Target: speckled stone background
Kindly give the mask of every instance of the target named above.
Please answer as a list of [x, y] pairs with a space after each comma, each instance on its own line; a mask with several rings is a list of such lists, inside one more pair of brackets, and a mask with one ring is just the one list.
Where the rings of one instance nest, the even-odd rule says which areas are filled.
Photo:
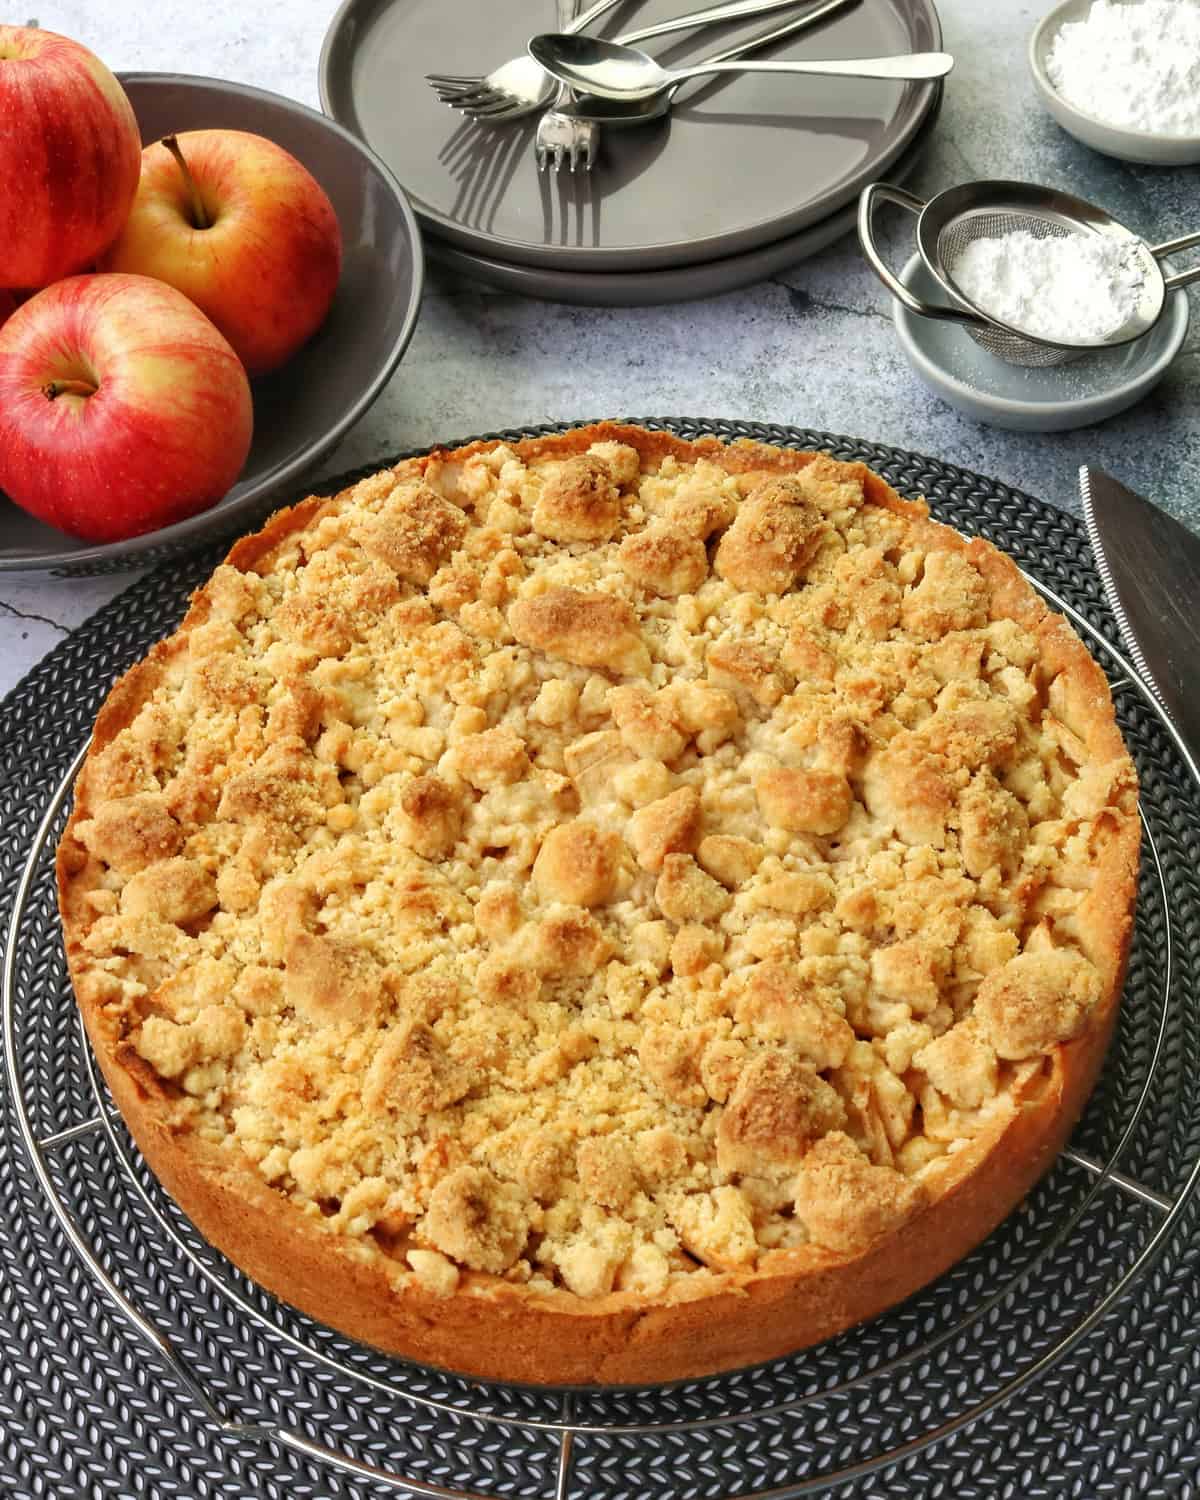
[[[1067, 509], [1078, 510], [1074, 476], [1081, 461], [1099, 464], [1200, 529], [1200, 316], [1165, 381], [1139, 407], [1102, 425], [1066, 434], [1025, 435], [979, 426], [929, 393], [911, 373], [893, 334], [887, 295], [860, 259], [856, 239], [848, 236], [824, 253], [750, 289], [701, 302], [642, 310], [587, 309], [530, 301], [431, 271], [420, 324], [405, 360], [384, 395], [318, 472], [337, 473], [393, 452], [512, 424], [633, 413], [719, 416], [796, 423], [916, 449], [1012, 483]], [[934, 142], [910, 186], [924, 195], [956, 182], [990, 175], [1046, 182], [1094, 199], [1152, 240], [1165, 240], [1195, 227], [1200, 217], [1200, 169], [1137, 168], [1102, 159], [1064, 134], [1040, 108], [1025, 68], [1025, 43], [1043, 8], [1001, 0], [941, 0], [946, 46], [958, 59]], [[182, 70], [246, 81], [317, 106], [317, 58], [334, 0], [42, 0], [29, 0], [25, 15], [10, 10], [7, 21], [31, 19], [85, 42], [115, 70]], [[50, 648], [135, 576], [63, 581], [0, 576], [0, 694], [6, 691]], [[528, 6], [532, 17], [552, 18], [551, 0], [490, 0]], [[905, 225], [896, 224], [891, 259], [906, 259]], [[1193, 314], [1200, 313], [1199, 287], [1192, 287]]]

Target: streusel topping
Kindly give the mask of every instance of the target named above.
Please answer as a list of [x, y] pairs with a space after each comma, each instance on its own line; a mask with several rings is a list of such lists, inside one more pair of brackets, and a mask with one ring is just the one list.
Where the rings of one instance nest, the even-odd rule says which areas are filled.
[[1040, 656], [1034, 624], [1007, 617], [985, 565], [933, 526], [864, 499], [864, 468], [820, 458], [791, 475], [664, 458], [644, 466], [633, 446], [597, 441], [585, 455], [525, 462], [507, 447], [370, 478], [285, 541], [261, 572], [219, 568], [150, 699], [87, 768], [91, 817], [76, 828], [94, 871], [79, 982], [118, 1024], [126, 1059], [175, 1096], [187, 1123], [342, 1235], [368, 1238], [431, 1289], [451, 1293], [465, 1268], [591, 1298], [616, 1289], [658, 1295], [675, 1279], [759, 1264], [770, 1252], [810, 1242], [852, 1255], [919, 1209], [935, 1164], [985, 1127], [1050, 1048], [1081, 1033], [1106, 981], [1085, 920], [1107, 818], [1131, 812], [1136, 787], [1128, 758], [1090, 759], [1062, 681]]

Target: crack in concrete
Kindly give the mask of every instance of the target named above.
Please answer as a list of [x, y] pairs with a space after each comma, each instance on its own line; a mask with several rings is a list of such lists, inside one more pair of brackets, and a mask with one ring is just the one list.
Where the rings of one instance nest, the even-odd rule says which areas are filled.
[[979, 175], [957, 141], [947, 135], [946, 142], [950, 151], [957, 156], [967, 175], [968, 179], [978, 179]]
[[780, 282], [787, 293], [790, 303], [795, 311], [802, 314], [812, 310], [827, 311], [865, 318], [875, 318], [890, 322], [890, 316], [876, 308], [860, 308], [819, 298], [802, 289], [788, 286], [785, 282]]
[[67, 627], [48, 617], [38, 614], [20, 610], [6, 601], [0, 600], [0, 611], [5, 615], [18, 619], [47, 625], [65, 635], [69, 632]]

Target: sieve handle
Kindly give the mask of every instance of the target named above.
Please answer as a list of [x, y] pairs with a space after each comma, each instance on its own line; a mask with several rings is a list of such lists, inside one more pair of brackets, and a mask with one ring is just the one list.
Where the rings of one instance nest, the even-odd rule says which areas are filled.
[[877, 182], [867, 186], [860, 195], [858, 215], [858, 235], [863, 252], [872, 269], [897, 300], [910, 311], [917, 315], [983, 327], [989, 326], [983, 319], [969, 312], [948, 306], [926, 303], [905, 286], [885, 263], [874, 238], [873, 220], [877, 201], [881, 199], [919, 215], [926, 208], [926, 202], [902, 189], [883, 182]]
[[[1200, 231], [1196, 231], [1151, 248], [1151, 253], [1157, 261], [1177, 252], [1200, 244]], [[1185, 270], [1164, 278], [1165, 290], [1171, 291], [1188, 285], [1200, 279], [1200, 263]]]

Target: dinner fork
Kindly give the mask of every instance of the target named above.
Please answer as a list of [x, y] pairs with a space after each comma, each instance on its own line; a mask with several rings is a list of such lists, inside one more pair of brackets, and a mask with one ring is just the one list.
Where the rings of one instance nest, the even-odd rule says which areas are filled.
[[[560, 82], [549, 109], [542, 114], [539, 120], [535, 140], [535, 154], [538, 171], [543, 173], [552, 158], [555, 174], [561, 169], [565, 158], [569, 158], [571, 172], [575, 173], [582, 152], [586, 153], [591, 132], [587, 128], [590, 122], [578, 121], [558, 112], [558, 107], [570, 101], [573, 91], [569, 85]], [[577, 11], [577, 0], [556, 0], [558, 22], [561, 28], [573, 20]], [[586, 166], [590, 169], [591, 162], [587, 159]]]
[[[560, 171], [564, 156], [568, 156], [573, 174], [581, 161], [585, 171], [590, 171], [597, 157], [601, 125], [596, 119], [576, 117], [570, 111], [576, 92], [568, 86], [562, 85], [551, 107], [540, 118], [535, 146], [539, 171], [545, 170], [549, 153], [553, 152], [554, 172]], [[764, 48], [817, 24], [838, 11], [858, 3], [858, 0], [825, 0], [798, 17], [778, 27], [712, 55], [708, 60], [713, 62], [731, 60]], [[654, 28], [647, 28], [642, 31], [625, 34], [616, 40], [630, 45]], [[620, 124], [618, 104], [605, 123]]]
[[[510, 59], [485, 75], [427, 74], [426, 80], [443, 102], [478, 119], [494, 121], [514, 119], [539, 109], [554, 96], [558, 84], [526, 55]], [[589, 8], [562, 27], [564, 33], [574, 35], [620, 0], [596, 0]]]
[[[427, 74], [426, 79], [443, 103], [485, 123], [494, 124], [519, 118], [541, 109], [555, 97], [557, 85], [528, 55], [511, 59], [485, 75]], [[631, 32], [619, 40], [630, 44], [682, 30], [758, 15], [793, 5], [797, 0], [730, 0]], [[620, 0], [598, 0], [563, 29], [566, 35], [576, 34]]]

